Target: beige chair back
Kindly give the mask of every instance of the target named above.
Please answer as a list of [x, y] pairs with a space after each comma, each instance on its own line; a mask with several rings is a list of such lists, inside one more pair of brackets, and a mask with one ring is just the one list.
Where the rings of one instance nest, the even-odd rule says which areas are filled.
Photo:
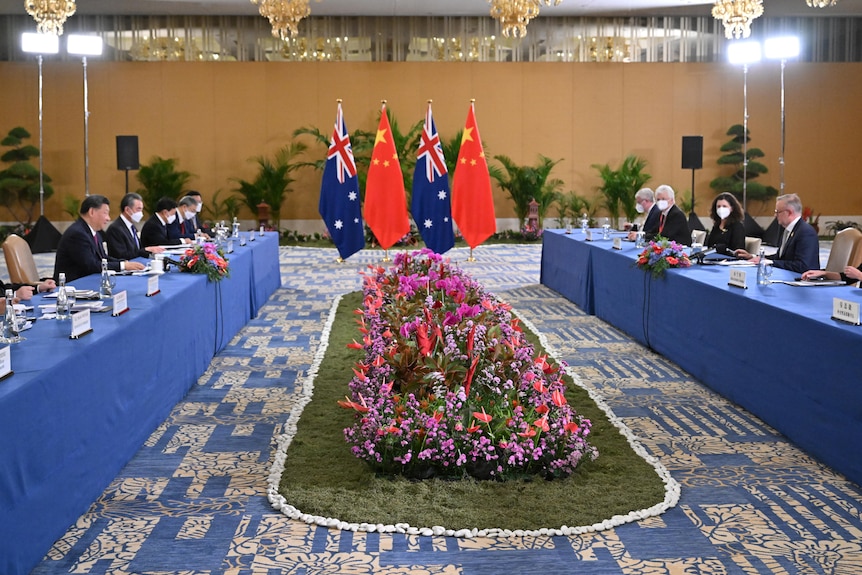
[[862, 235], [857, 240], [853, 251], [848, 262], [848, 266], [859, 267], [862, 263]]
[[760, 249], [762, 241], [760, 238], [745, 236], [745, 251], [750, 254], [757, 255]]
[[37, 284], [40, 280], [38, 272], [29, 244], [19, 236], [15, 234], [10, 234], [2, 245], [10, 279], [12, 283], [29, 284]]
[[692, 230], [692, 234], [694, 242], [698, 244], [703, 245], [706, 239], [707, 235], [706, 231], [702, 230]]
[[826, 266], [826, 271], [841, 273], [850, 262], [855, 253], [858, 241], [862, 236], [862, 232], [854, 228], [846, 228], [836, 234], [829, 255]]

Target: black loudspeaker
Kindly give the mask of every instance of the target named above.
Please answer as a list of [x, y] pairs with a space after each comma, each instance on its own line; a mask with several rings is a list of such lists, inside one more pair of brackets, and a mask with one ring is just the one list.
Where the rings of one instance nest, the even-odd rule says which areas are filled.
[[682, 136], [682, 169], [701, 169], [703, 160], [703, 136]]
[[116, 140], [117, 170], [138, 170], [140, 167], [139, 161], [138, 136], [123, 136], [117, 135]]

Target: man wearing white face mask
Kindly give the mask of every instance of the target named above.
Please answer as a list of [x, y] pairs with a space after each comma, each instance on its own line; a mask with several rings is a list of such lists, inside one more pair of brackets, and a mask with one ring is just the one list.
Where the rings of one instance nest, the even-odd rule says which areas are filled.
[[141, 242], [145, 247], [152, 246], [157, 246], [178, 245], [191, 243], [191, 240], [184, 238], [169, 239], [167, 231], [167, 225], [175, 223], [177, 216], [177, 205], [176, 201], [170, 198], [164, 197], [157, 202], [155, 212], [147, 221], [144, 225], [141, 234]]
[[193, 222], [196, 215], [197, 200], [189, 196], [185, 196], [178, 201], [177, 210], [177, 217], [175, 223], [167, 225], [167, 234], [169, 239], [188, 239], [194, 242], [196, 229]]
[[[660, 211], [656, 208], [654, 193], [652, 189], [644, 187], [635, 193], [636, 211], [640, 214], [647, 214], [641, 230], [646, 233], [650, 232], [655, 233], [658, 227]], [[628, 238], [631, 242], [636, 239], [637, 226], [633, 225]]]
[[193, 228], [195, 231], [199, 230], [208, 238], [213, 235], [211, 229], [204, 222], [201, 215], [203, 205], [203, 201], [200, 192], [193, 190], [189, 190], [186, 195], [193, 198], [196, 202], [195, 211], [195, 217], [191, 220]]
[[675, 204], [675, 192], [669, 185], [661, 185], [656, 190], [655, 194], [657, 207], [660, 212], [658, 227], [653, 232], [647, 231], [646, 238], [650, 240], [659, 235], [669, 240], [685, 245], [691, 245], [691, 235], [685, 214]]
[[160, 246], [154, 246], [144, 247], [135, 224], [141, 221], [143, 214], [143, 204], [142, 197], [136, 193], [128, 193], [122, 199], [120, 205], [121, 214], [108, 228], [105, 234], [109, 255], [121, 259], [133, 259], [139, 257], [150, 257], [151, 254], [165, 252], [164, 248]]

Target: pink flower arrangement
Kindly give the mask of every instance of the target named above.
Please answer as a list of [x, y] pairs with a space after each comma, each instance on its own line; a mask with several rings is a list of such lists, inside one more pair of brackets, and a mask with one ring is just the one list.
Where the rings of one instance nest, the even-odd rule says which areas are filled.
[[688, 267], [692, 265], [688, 255], [685, 253], [683, 245], [673, 241], [669, 241], [661, 236], [657, 236], [654, 241], [650, 242], [639, 255], [636, 264], [638, 268], [648, 271], [656, 278], [664, 275], [666, 269], [680, 267]]
[[435, 476], [508, 479], [534, 473], [547, 477], [570, 476], [584, 456], [595, 459], [599, 452], [587, 441], [592, 422], [578, 415], [567, 401], [561, 367], [534, 353], [507, 304], [500, 302], [450, 262], [428, 250], [398, 254], [390, 270], [374, 265], [364, 275], [364, 305], [356, 312], [362, 343], [354, 341], [347, 347], [364, 350], [364, 358], [355, 365], [349, 396], [338, 404], [354, 412], [355, 422], [343, 432], [355, 456], [366, 461], [378, 472], [420, 478]]
[[181, 259], [178, 267], [184, 272], [206, 274], [210, 281], [219, 281], [225, 277], [229, 277], [230, 271], [228, 264], [228, 260], [224, 258], [224, 253], [212, 243], [205, 243], [187, 249]]

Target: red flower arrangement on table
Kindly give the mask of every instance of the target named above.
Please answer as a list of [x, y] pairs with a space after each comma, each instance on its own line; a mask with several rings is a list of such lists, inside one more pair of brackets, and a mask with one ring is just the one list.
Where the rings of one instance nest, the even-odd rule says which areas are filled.
[[658, 235], [654, 240], [649, 243], [639, 255], [636, 264], [639, 269], [650, 271], [653, 277], [660, 277], [664, 275], [666, 269], [670, 268], [691, 267], [691, 262], [689, 256], [684, 252], [685, 246], [676, 242], [668, 240]]
[[444, 477], [511, 478], [533, 473], [556, 478], [570, 475], [585, 456], [595, 460], [599, 452], [587, 441], [592, 422], [578, 415], [566, 398], [561, 366], [549, 363], [546, 356], [536, 355], [506, 303], [500, 302], [459, 269], [429, 250], [398, 254], [390, 270], [373, 265], [364, 276], [364, 305], [356, 311], [362, 342], [354, 342], [348, 346], [365, 352], [364, 358], [355, 365], [349, 396], [338, 404], [355, 412], [354, 424], [343, 431], [354, 455], [384, 474], [401, 474], [413, 478]]
[[178, 266], [180, 270], [184, 272], [206, 274], [210, 281], [219, 281], [223, 278], [231, 276], [227, 258], [225, 259], [223, 250], [217, 248], [216, 244], [210, 243], [204, 243], [187, 249], [181, 258]]

